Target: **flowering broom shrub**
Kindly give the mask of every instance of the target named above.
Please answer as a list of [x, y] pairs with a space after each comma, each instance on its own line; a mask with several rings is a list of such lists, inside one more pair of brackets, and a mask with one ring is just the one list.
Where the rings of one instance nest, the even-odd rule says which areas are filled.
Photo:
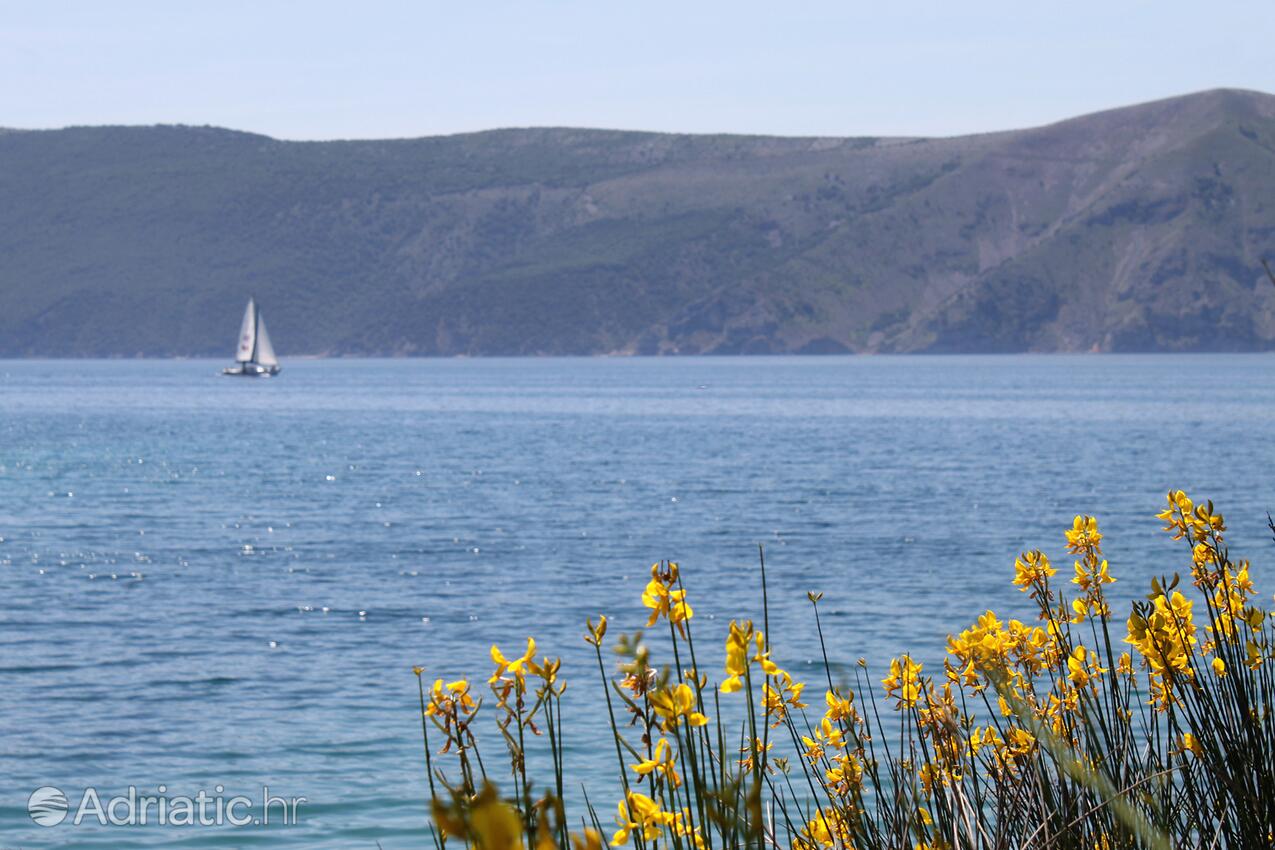
[[[468, 680], [425, 684], [418, 667], [426, 766], [439, 850], [450, 844], [492, 850], [599, 850], [604, 843], [647, 850], [882, 848], [1253, 848], [1275, 846], [1275, 729], [1271, 623], [1257, 600], [1248, 561], [1231, 559], [1222, 515], [1176, 491], [1158, 516], [1189, 556], [1189, 582], [1176, 575], [1152, 580], [1149, 594], [1120, 619], [1110, 609], [1104, 588], [1115, 581], [1102, 554], [1102, 536], [1094, 517], [1077, 517], [1064, 536], [1074, 575], [1066, 582], [1043, 551], [1025, 552], [1015, 560], [1013, 581], [1030, 602], [1030, 615], [1006, 621], [989, 610], [949, 641], [942, 668], [931, 673], [908, 655], [891, 660], [878, 695], [864, 660], [852, 666], [854, 683], [836, 684], [823, 640], [818, 593], [808, 595], [824, 658], [818, 683], [800, 682], [774, 661], [766, 623], [732, 621], [709, 653], [695, 640], [694, 615], [677, 563], [656, 563], [642, 597], [651, 627], [667, 631], [671, 658], [657, 668], [640, 632], [613, 641], [621, 663], [612, 670], [604, 659], [608, 620], [589, 621], [585, 639], [593, 648], [609, 715], [620, 796], [611, 828], [587, 799], [578, 830], [569, 828], [562, 802], [564, 779], [560, 662], [538, 656], [534, 640], [512, 660], [494, 646], [487, 698]], [[501, 795], [487, 777], [474, 724], [488, 701], [514, 778], [511, 794]], [[526, 768], [527, 745], [539, 737], [552, 760], [553, 776], [534, 786]]]

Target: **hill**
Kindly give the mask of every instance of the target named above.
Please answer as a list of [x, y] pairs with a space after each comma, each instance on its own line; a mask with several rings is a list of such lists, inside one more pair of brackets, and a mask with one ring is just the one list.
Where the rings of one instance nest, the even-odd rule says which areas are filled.
[[652, 353], [1263, 350], [1275, 347], [1275, 291], [1259, 262], [1275, 255], [1275, 96], [1222, 89], [1090, 115], [1035, 129], [945, 139], [799, 138], [676, 135], [573, 129], [519, 129], [411, 140], [292, 142], [210, 127], [86, 127], [0, 134], [0, 356], [230, 355], [243, 303], [251, 292], [263, 303], [280, 354], [478, 355]]

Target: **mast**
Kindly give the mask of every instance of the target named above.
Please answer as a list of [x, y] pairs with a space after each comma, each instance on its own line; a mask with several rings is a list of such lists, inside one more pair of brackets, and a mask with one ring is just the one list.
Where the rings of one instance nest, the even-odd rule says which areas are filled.
[[250, 362], [257, 363], [257, 352], [260, 336], [260, 312], [255, 303], [255, 297], [251, 297], [250, 302], [253, 306], [253, 319], [254, 323], [253, 334], [253, 347], [251, 355]]

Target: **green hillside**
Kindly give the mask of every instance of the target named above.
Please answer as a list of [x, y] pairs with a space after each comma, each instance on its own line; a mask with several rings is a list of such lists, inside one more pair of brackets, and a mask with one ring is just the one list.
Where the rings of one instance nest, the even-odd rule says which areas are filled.
[[1275, 97], [1251, 92], [1215, 91], [1092, 115], [1037, 129], [946, 139], [816, 139], [674, 135], [564, 129], [512, 130], [413, 140], [298, 143], [211, 127], [94, 127], [0, 133], [0, 356], [230, 355], [244, 301], [252, 293], [262, 302], [279, 354], [508, 354], [1099, 350], [1260, 350], [1275, 347], [1275, 291], [1260, 268], [1263, 255], [1275, 258]]

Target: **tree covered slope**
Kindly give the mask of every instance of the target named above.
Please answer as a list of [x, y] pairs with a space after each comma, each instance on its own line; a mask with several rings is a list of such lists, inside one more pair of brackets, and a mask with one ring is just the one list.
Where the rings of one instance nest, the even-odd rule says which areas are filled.
[[288, 142], [223, 129], [192, 127], [94, 127], [0, 133], [0, 356], [230, 355], [245, 299], [257, 295], [280, 354], [472, 355], [655, 353], [1262, 350], [1275, 347], [1275, 291], [1260, 268], [1263, 254], [1275, 259], [1275, 96], [1226, 89], [1090, 115], [1036, 129], [945, 139], [858, 139], [697, 136], [568, 129], [524, 129], [412, 140]]

